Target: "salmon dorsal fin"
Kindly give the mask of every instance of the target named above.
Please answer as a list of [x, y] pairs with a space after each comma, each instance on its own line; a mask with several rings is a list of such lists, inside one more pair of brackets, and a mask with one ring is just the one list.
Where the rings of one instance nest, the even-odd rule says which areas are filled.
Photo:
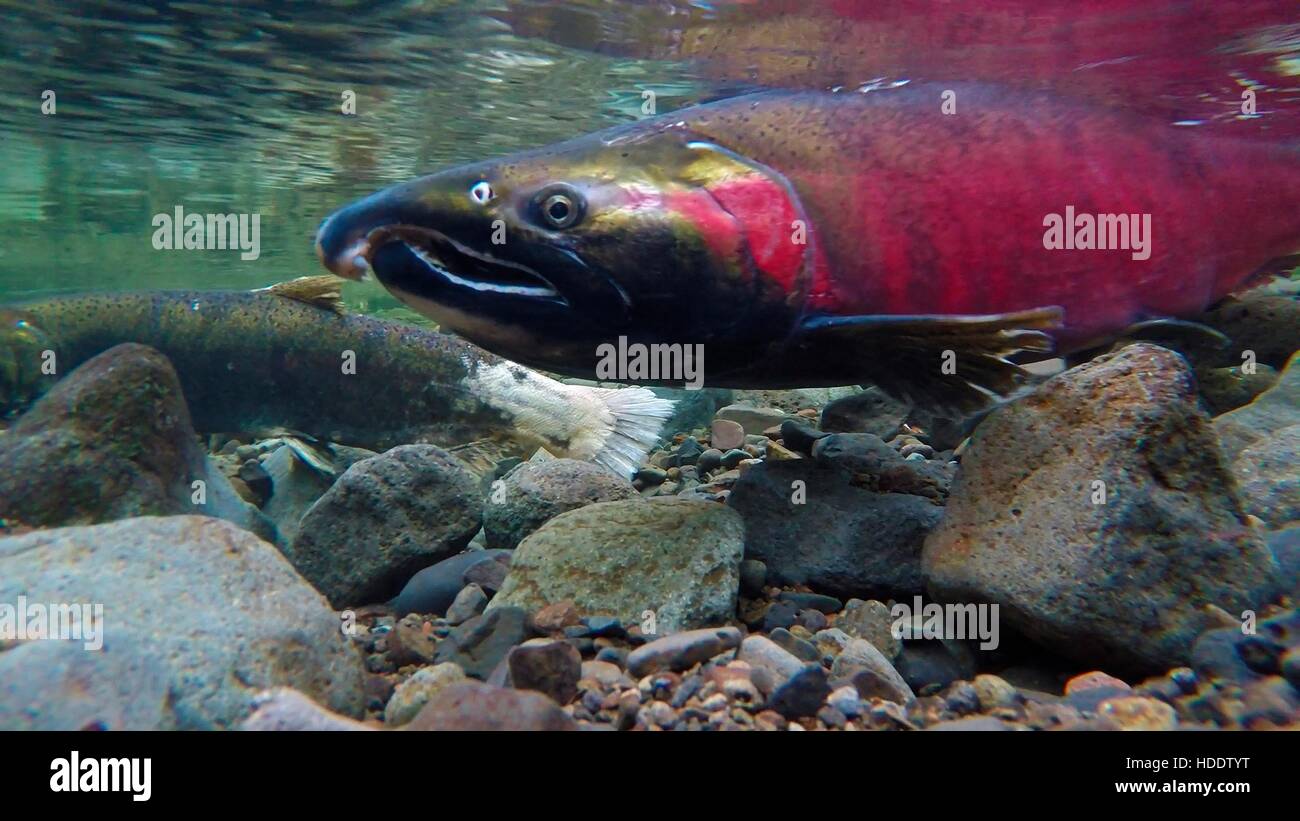
[[1055, 346], [1047, 332], [1060, 326], [1063, 311], [1055, 306], [995, 315], [819, 316], [806, 319], [791, 342], [796, 356], [806, 362], [854, 360], [861, 363], [862, 378], [872, 381], [885, 391], [927, 409], [972, 414], [1021, 394], [1032, 381], [1032, 374], [1008, 358], [1019, 353], [1050, 354]]
[[300, 277], [255, 290], [254, 293], [267, 293], [271, 295], [290, 299], [339, 314], [345, 311], [341, 297], [341, 285], [344, 280], [332, 275], [316, 275]]

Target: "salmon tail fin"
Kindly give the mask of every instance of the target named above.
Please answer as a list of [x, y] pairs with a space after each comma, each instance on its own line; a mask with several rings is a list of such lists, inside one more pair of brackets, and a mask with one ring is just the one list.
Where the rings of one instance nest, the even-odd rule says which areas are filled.
[[344, 280], [332, 275], [314, 275], [301, 277], [255, 290], [254, 293], [266, 293], [271, 295], [290, 299], [330, 311], [336, 314], [341, 314], [345, 311], [341, 297], [341, 285]]
[[471, 363], [466, 385], [476, 398], [500, 411], [507, 421], [511, 438], [519, 444], [544, 448], [553, 455], [598, 463], [620, 476], [629, 477], [638, 469], [642, 457], [656, 444], [665, 421], [672, 414], [675, 402], [655, 396], [647, 387], [606, 388], [589, 385], [563, 383], [544, 374], [513, 363], [501, 362], [496, 364]]
[[603, 399], [611, 421], [611, 427], [601, 447], [593, 457], [594, 461], [623, 476], [631, 476], [636, 472], [645, 454], [658, 443], [665, 422], [672, 414], [676, 402], [655, 395], [645, 387], [624, 387], [620, 388], [593, 388]]
[[1055, 347], [1049, 332], [1061, 326], [1062, 310], [1054, 306], [1005, 314], [973, 316], [825, 316], [806, 319], [794, 341], [803, 362], [840, 361], [847, 355], [862, 361], [862, 376], [889, 393], [932, 411], [972, 415], [1028, 391], [1033, 376], [1009, 357], [1024, 353], [1049, 355]]

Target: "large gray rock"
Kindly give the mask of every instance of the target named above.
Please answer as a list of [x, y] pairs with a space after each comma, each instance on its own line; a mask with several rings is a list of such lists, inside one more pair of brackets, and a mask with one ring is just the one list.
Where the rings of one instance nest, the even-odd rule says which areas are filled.
[[661, 634], [724, 623], [735, 615], [744, 530], [739, 515], [716, 503], [670, 498], [642, 501], [637, 499], [599, 503], [561, 514], [524, 540], [513, 554], [509, 576], [487, 610], [514, 604], [531, 612], [570, 598], [582, 615], [612, 615], [629, 624], [641, 624], [645, 610], [655, 613], [656, 631]]
[[177, 376], [170, 362], [157, 350], [138, 344], [121, 344], [94, 357], [69, 373], [23, 415], [0, 441], [0, 518], [35, 527], [96, 524], [135, 516], [198, 513], [226, 518], [273, 541], [274, 528], [255, 508], [240, 500], [226, 478], [210, 464], [198, 443]]
[[[822, 460], [767, 461], [744, 472], [733, 487], [726, 504], [745, 520], [746, 558], [760, 560], [766, 565], [768, 584], [803, 585], [839, 596], [885, 597], [914, 594], [924, 588], [919, 562], [925, 536], [938, 522], [944, 510], [929, 498], [905, 493], [881, 493], [863, 486], [853, 472]], [[893, 459], [901, 460], [888, 446], [884, 446]], [[835, 436], [817, 441], [819, 447]]]
[[483, 522], [485, 541], [490, 549], [514, 549], [522, 539], [559, 514], [593, 503], [638, 497], [637, 492], [629, 481], [596, 464], [569, 459], [555, 459], [546, 461], [523, 463], [512, 470], [492, 488], [484, 507]]
[[224, 521], [196, 516], [134, 518], [104, 525], [46, 530], [0, 540], [0, 602], [15, 606], [22, 595], [28, 603], [99, 604], [103, 606], [103, 649], [87, 650], [81, 641], [28, 640], [0, 654], [0, 729], [212, 729], [236, 727], [251, 712], [257, 691], [278, 686], [292, 687], [334, 712], [360, 718], [364, 707], [362, 659], [340, 629], [340, 619], [273, 546]]
[[1144, 670], [1164, 669], [1186, 662], [1196, 635], [1206, 626], [1205, 606], [1216, 605], [1234, 613], [1267, 602], [1277, 568], [1257, 533], [1250, 526], [1207, 417], [1197, 408], [1193, 378], [1181, 356], [1155, 346], [1138, 343], [1053, 377], [1030, 396], [995, 410], [976, 430], [941, 523], [926, 542], [923, 565], [934, 595], [945, 601], [999, 603], [1004, 622], [1062, 654], [1091, 665]]
[[352, 465], [303, 516], [299, 533], [285, 552], [299, 572], [338, 607], [381, 601], [394, 595], [417, 570], [457, 553], [466, 546], [480, 526], [481, 499], [478, 478], [457, 459], [433, 445], [405, 445]]

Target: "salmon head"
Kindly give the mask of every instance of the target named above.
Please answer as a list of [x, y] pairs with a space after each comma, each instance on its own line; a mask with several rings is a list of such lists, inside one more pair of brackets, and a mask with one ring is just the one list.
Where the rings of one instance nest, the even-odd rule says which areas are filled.
[[335, 212], [320, 227], [316, 249], [326, 268], [354, 280], [370, 272], [404, 303], [470, 340], [511, 359], [564, 373], [591, 374], [598, 347], [626, 336], [628, 342], [719, 343], [706, 351], [721, 368], [734, 350], [737, 361], [753, 359], [755, 346], [782, 339], [795, 324], [807, 291], [809, 244], [801, 240], [798, 199], [781, 174], [697, 135], [669, 115], [496, 160], [453, 168], [386, 189]]

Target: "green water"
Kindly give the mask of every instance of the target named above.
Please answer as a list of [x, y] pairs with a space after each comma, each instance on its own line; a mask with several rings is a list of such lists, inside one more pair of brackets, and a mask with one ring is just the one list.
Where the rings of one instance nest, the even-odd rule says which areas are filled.
[[[515, 36], [491, 15], [492, 3], [438, 2], [370, 3], [338, 1], [312, 4], [138, 3], [124, 2], [5, 4], [0, 39], [0, 100], [8, 119], [0, 152], [0, 303], [55, 292], [165, 288], [250, 288], [321, 271], [312, 248], [312, 236], [323, 217], [344, 203], [384, 186], [444, 166], [549, 142], [636, 117], [646, 88], [656, 92], [665, 105], [679, 105], [697, 89], [683, 69], [671, 63], [617, 59]], [[189, 212], [260, 214], [260, 257], [244, 261], [237, 250], [155, 250], [153, 216], [178, 206]], [[376, 285], [349, 285], [348, 299], [370, 311], [397, 304]], [[356, 115], [342, 113], [343, 93], [355, 91]], [[54, 91], [55, 112], [42, 114], [43, 91]]]

